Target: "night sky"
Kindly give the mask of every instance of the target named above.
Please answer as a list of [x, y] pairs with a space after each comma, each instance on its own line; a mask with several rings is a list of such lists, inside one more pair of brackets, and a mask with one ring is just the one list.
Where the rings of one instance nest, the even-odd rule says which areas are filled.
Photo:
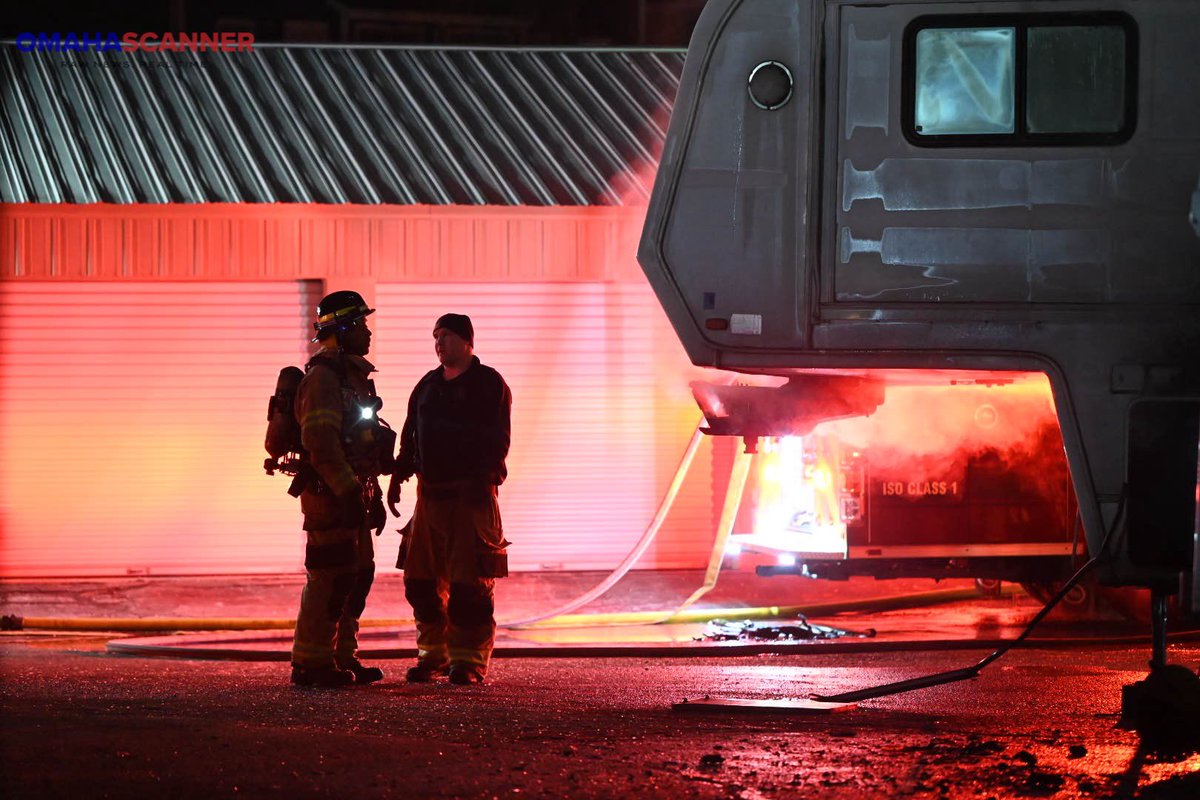
[[127, 31], [252, 31], [259, 41], [482, 45], [685, 46], [705, 0], [415, 0], [265, 0], [249, 4], [241, 0], [131, 0], [118, 4], [75, 2], [10, 4], [0, 22], [0, 38], [10, 39], [25, 32], [123, 33]]

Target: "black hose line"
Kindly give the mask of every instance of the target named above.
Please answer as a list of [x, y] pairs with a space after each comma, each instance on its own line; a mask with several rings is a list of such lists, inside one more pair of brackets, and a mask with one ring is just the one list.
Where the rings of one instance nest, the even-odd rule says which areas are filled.
[[1086, 574], [1091, 571], [1106, 553], [1111, 537], [1124, 521], [1128, 486], [1123, 486], [1117, 511], [1095, 555], [1091, 558], [1068, 579], [1026, 626], [1017, 638], [1000, 646], [973, 666], [831, 695], [811, 694], [810, 699], [822, 702], [847, 703], [951, 683], [976, 677], [982, 670], [1028, 638], [1035, 628]]

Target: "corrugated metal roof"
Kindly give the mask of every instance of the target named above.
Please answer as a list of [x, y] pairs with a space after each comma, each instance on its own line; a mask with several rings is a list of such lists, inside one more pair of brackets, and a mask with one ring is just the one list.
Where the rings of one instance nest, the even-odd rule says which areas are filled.
[[649, 197], [648, 170], [638, 168], [657, 159], [683, 64], [683, 50], [544, 50], [256, 45], [253, 53], [24, 52], [7, 42], [0, 49], [0, 201], [22, 203], [184, 203], [207, 202], [373, 204], [616, 205], [633, 195]]

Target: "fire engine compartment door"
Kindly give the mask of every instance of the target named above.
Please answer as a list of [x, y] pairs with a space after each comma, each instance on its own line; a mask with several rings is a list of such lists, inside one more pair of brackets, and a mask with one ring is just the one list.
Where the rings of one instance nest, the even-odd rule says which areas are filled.
[[[726, 348], [792, 348], [805, 346], [805, 329], [797, 324], [796, 309], [806, 307], [807, 211], [812, 110], [811, 93], [813, 14], [817, 4], [778, 0], [709, 3], [694, 33], [639, 254], [642, 265], [690, 355]], [[705, 323], [709, 320], [724, 320], [724, 328]]]

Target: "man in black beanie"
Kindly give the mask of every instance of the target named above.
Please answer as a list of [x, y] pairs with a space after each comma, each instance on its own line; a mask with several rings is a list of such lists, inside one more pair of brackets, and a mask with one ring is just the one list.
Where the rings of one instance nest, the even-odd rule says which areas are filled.
[[405, 592], [417, 622], [418, 663], [406, 672], [409, 682], [424, 682], [447, 672], [452, 684], [482, 683], [487, 672], [495, 636], [494, 579], [507, 576], [507, 553], [497, 501], [497, 488], [507, 476], [505, 462], [510, 442], [511, 392], [500, 374], [473, 355], [474, 330], [469, 316], [451, 313], [439, 317], [432, 333], [440, 366], [426, 374], [417, 384], [410, 397], [395, 468], [388, 490], [388, 506], [396, 516], [401, 484], [414, 475], [418, 477], [415, 514], [404, 532], [397, 566], [404, 570]]
[[[473, 342], [474, 332], [472, 323], [469, 316], [462, 314], [448, 313], [441, 316], [436, 322], [434, 327], [436, 340], [438, 329], [444, 329], [453, 333], [466, 342], [467, 346], [473, 350]], [[441, 360], [441, 351], [438, 349], [439, 360]]]

